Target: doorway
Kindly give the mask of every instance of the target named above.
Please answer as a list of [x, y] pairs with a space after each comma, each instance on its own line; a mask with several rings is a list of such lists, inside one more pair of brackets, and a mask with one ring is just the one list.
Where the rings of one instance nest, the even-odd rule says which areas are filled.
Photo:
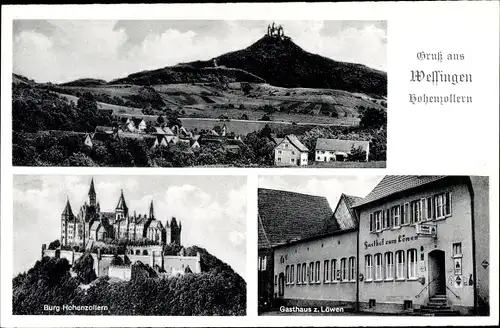
[[284, 295], [284, 273], [280, 273], [278, 279], [278, 297], [283, 297]]
[[429, 280], [429, 296], [431, 297], [437, 295], [446, 295], [446, 279], [445, 274], [446, 270], [445, 265], [445, 252], [441, 250], [434, 250], [428, 253], [428, 258]]
[[336, 154], [335, 157], [336, 157], [336, 161], [341, 161], [341, 162], [345, 161], [345, 156], [342, 154]]

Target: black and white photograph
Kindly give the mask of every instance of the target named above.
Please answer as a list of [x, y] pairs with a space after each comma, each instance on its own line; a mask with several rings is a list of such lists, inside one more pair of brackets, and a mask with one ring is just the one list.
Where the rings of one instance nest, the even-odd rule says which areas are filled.
[[241, 167], [386, 168], [387, 132], [387, 21], [292, 20], [276, 21], [252, 20], [71, 20], [18, 19], [13, 21], [12, 50], [12, 165], [17, 166], [179, 167]]
[[161, 316], [246, 316], [246, 198], [247, 194], [246, 177], [232, 176], [161, 176], [15, 175], [14, 182], [12, 310], [14, 315], [106, 315]]
[[258, 201], [258, 279], [259, 315], [355, 315], [452, 316], [488, 316], [490, 309], [490, 293], [489, 274], [490, 268], [489, 191], [489, 178], [482, 176], [388, 176], [365, 175], [349, 176], [261, 176], [259, 178]]

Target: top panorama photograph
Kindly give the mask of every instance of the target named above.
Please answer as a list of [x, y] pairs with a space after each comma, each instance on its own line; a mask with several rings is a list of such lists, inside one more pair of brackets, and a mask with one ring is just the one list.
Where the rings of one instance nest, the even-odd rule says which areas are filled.
[[192, 167], [241, 167], [386, 168], [387, 128], [387, 21], [301, 21], [141, 20], [120, 21], [104, 20], [14, 20], [13, 25], [12, 124], [12, 157], [14, 166]]

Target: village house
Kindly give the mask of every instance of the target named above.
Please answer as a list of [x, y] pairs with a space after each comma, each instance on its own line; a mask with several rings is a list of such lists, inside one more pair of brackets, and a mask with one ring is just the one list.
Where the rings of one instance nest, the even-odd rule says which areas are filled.
[[304, 306], [341, 306], [347, 310], [381, 313], [460, 314], [484, 314], [489, 312], [489, 238], [488, 179], [483, 177], [451, 176], [386, 176], [364, 199], [342, 194], [332, 215], [321, 215], [314, 210], [321, 207], [311, 196], [287, 192], [259, 189], [258, 211], [259, 227], [259, 298], [272, 298], [275, 303]]
[[289, 257], [293, 256], [282, 251], [278, 248], [292, 242], [321, 234], [329, 228], [325, 225], [333, 213], [326, 198], [322, 197], [302, 194], [279, 190], [258, 188], [258, 284], [259, 298], [268, 301], [287, 298], [288, 294], [285, 290], [286, 278], [284, 270]]
[[87, 133], [85, 134], [84, 143], [85, 145], [91, 148], [93, 147], [93, 141], [92, 143], [93, 134]]
[[308, 166], [308, 148], [303, 144], [300, 141], [295, 135], [291, 134], [283, 138], [274, 138], [275, 143], [274, 154], [275, 159], [274, 162], [276, 166]]
[[332, 139], [318, 138], [316, 142], [315, 151], [315, 161], [329, 162], [330, 161], [344, 161], [348, 159], [353, 149], [361, 148], [366, 154], [365, 162], [369, 160], [369, 141], [360, 141], [348, 140]]

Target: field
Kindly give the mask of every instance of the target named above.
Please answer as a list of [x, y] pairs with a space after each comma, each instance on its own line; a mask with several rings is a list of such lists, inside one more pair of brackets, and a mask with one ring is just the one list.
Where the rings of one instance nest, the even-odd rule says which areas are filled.
[[[157, 95], [163, 102], [165, 107], [182, 113], [181, 117], [212, 118], [220, 118], [239, 119], [245, 116], [249, 120], [256, 121], [266, 114], [271, 115], [273, 121], [289, 122], [308, 124], [354, 126], [359, 123], [360, 108], [372, 107], [378, 109], [383, 109], [385, 105], [385, 99], [375, 99], [363, 94], [353, 94], [345, 91], [325, 89], [295, 88], [289, 88], [277, 87], [266, 84], [247, 83], [245, 88], [239, 81], [222, 86], [212, 83], [170, 84], [156, 85], [152, 86]], [[140, 95], [142, 86], [132, 85], [95, 85], [97, 86], [64, 87], [61, 93], [65, 90], [72, 95], [78, 92], [88, 92], [96, 94], [104, 94], [113, 98], [117, 97], [125, 101]], [[99, 102], [99, 108], [113, 111], [117, 116], [142, 116], [142, 109]], [[69, 100], [76, 101], [76, 96], [61, 94]], [[273, 111], [269, 112], [269, 106], [273, 107]]]
[[311, 168], [386, 168], [386, 161], [380, 161], [358, 162], [338, 162], [332, 161], [330, 162], [309, 162], [308, 167]]

